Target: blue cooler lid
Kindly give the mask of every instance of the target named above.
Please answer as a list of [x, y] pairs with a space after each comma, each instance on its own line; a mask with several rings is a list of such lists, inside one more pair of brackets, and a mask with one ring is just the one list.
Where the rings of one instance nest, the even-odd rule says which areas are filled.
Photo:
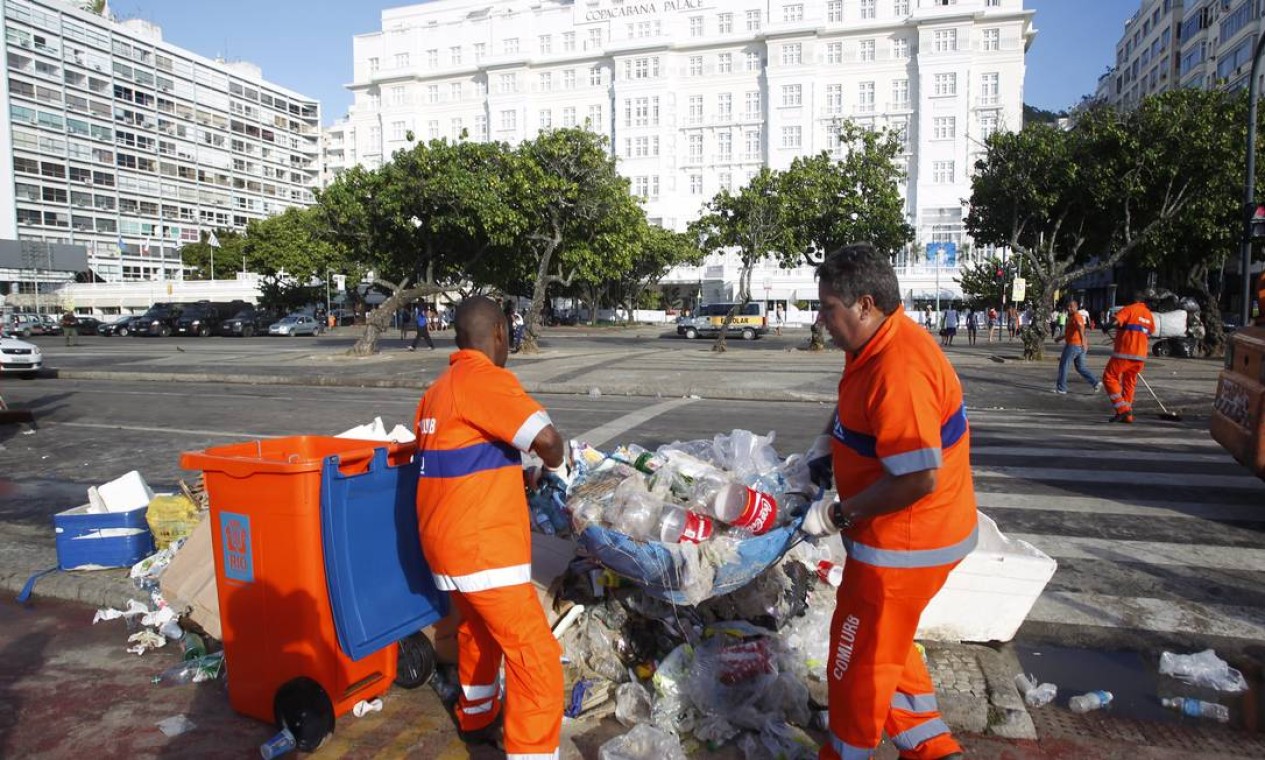
[[366, 471], [348, 476], [339, 471], [339, 455], [327, 457], [323, 466], [320, 500], [325, 567], [330, 601], [340, 648], [355, 661], [364, 658], [441, 619], [448, 613], [448, 595], [436, 588], [421, 549], [416, 513], [417, 461], [396, 467], [388, 464], [386, 448], [376, 448]]

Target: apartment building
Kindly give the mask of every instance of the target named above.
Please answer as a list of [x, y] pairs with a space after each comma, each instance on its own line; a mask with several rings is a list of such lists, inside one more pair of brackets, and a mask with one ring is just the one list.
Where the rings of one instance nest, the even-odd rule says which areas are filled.
[[[265, 218], [288, 207], [312, 203], [320, 172], [320, 107], [317, 101], [264, 80], [259, 68], [249, 63], [212, 60], [164, 42], [160, 27], [138, 19], [114, 21], [59, 0], [3, 0], [6, 48], [1, 92], [0, 175], [7, 176], [0, 194], [0, 239], [84, 245], [92, 272], [106, 281], [181, 279], [179, 247], [214, 229], [244, 229], [250, 219]], [[30, 287], [30, 275], [0, 272], [0, 280]]]

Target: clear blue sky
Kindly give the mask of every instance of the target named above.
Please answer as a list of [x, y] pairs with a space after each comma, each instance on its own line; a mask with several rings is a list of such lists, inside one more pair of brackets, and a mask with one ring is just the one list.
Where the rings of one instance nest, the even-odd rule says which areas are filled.
[[[350, 81], [352, 64], [351, 41], [352, 35], [380, 29], [380, 9], [409, 3], [402, 1], [389, 3], [354, 0], [221, 0], [206, 3], [176, 2], [171, 0], [115, 0], [110, 8], [118, 17], [140, 17], [162, 26], [165, 40], [205, 56], [249, 60], [261, 66], [266, 79], [322, 101], [324, 122], [328, 124], [346, 112], [351, 96], [342, 86]], [[1114, 57], [1114, 48], [1127, 18], [1139, 7], [1139, 0], [1026, 0], [1025, 6], [1035, 10], [1039, 34], [1029, 54], [1025, 98], [1028, 103], [1053, 110], [1069, 107], [1094, 90], [1098, 77]]]

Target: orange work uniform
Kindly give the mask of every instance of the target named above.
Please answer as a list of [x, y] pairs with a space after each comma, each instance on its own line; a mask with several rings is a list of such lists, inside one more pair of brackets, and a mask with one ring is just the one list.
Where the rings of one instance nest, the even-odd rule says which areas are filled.
[[833, 428], [833, 461], [838, 493], [844, 503], [887, 475], [898, 476], [929, 470], [937, 470], [936, 490], [903, 510], [859, 521], [842, 535], [847, 555], [832, 625], [828, 669], [830, 742], [821, 749], [821, 760], [857, 760], [871, 757], [885, 730], [903, 758], [935, 759], [961, 750], [939, 715], [932, 682], [913, 640], [923, 610], [944, 583], [951, 569], [976, 546], [978, 535], [977, 511], [969, 462], [969, 430], [959, 378], [934, 341], [898, 308], [859, 352], [849, 354], [839, 387], [837, 416]]
[[1105, 368], [1102, 381], [1117, 414], [1132, 420], [1132, 407], [1138, 375], [1142, 372], [1148, 351], [1148, 336], [1155, 333], [1157, 329], [1152, 312], [1141, 302], [1122, 308], [1115, 316], [1116, 333], [1112, 355]]
[[560, 645], [553, 637], [531, 581], [531, 542], [521, 457], [551, 420], [545, 410], [524, 391], [514, 375], [478, 351], [464, 349], [450, 356], [450, 367], [422, 397], [415, 420], [421, 461], [417, 503], [421, 544], [438, 588], [448, 591], [463, 619], [458, 629], [458, 665], [461, 690], [456, 712], [459, 725], [467, 732], [490, 726], [502, 709], [497, 676], [503, 659], [506, 673], [504, 739], [509, 759], [557, 758], [563, 709], [563, 682]]

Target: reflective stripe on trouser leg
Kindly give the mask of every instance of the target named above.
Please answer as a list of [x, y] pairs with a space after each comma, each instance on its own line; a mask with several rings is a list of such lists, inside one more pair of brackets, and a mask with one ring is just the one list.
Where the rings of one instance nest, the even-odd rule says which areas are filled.
[[504, 657], [506, 683], [503, 703], [505, 748], [510, 758], [554, 758], [558, 754], [563, 710], [563, 678], [561, 664], [561, 646], [552, 635], [534, 587], [530, 583], [472, 593], [457, 593], [452, 595], [461, 599], [464, 614], [477, 617]]
[[893, 701], [898, 691], [903, 695], [926, 695], [934, 692], [931, 680], [912, 641], [923, 610], [942, 585], [956, 563], [935, 567], [904, 569], [877, 567], [849, 559], [845, 561], [843, 581], [837, 593], [837, 605], [831, 627], [830, 658], [826, 666], [830, 697], [829, 728], [833, 740], [822, 749], [820, 756], [826, 760], [868, 758], [881, 741], [885, 728], [890, 736], [899, 734], [926, 720], [939, 718], [936, 713], [915, 713], [893, 708]]
[[[926, 723], [940, 720], [934, 688], [921, 653], [911, 644], [899, 687], [891, 702], [891, 709], [884, 727], [888, 736], [892, 738], [903, 735], [911, 739], [917, 735], [908, 733]], [[909, 748], [897, 743], [902, 758], [940, 758], [962, 750], [946, 729], [943, 733], [932, 736], [929, 740], [915, 742]]]
[[[894, 745], [903, 752], [909, 752], [935, 738], [949, 733], [949, 728], [940, 718], [933, 718], [891, 737]], [[937, 752], [937, 757], [942, 756]]]
[[450, 598], [462, 618], [457, 628], [459, 681], [461, 688], [456, 711], [458, 726], [464, 731], [475, 731], [486, 727], [495, 721], [500, 712], [498, 678], [503, 651], [479, 616], [460, 593], [451, 593]]
[[1116, 413], [1120, 414], [1127, 413], [1131, 406], [1125, 399], [1123, 383], [1123, 374], [1127, 368], [1127, 360], [1112, 358], [1107, 363], [1102, 378], [1102, 382]]
[[1122, 375], [1121, 381], [1122, 385], [1122, 395], [1131, 410], [1134, 400], [1138, 376], [1144, 367], [1144, 363], [1139, 361], [1130, 361]]

